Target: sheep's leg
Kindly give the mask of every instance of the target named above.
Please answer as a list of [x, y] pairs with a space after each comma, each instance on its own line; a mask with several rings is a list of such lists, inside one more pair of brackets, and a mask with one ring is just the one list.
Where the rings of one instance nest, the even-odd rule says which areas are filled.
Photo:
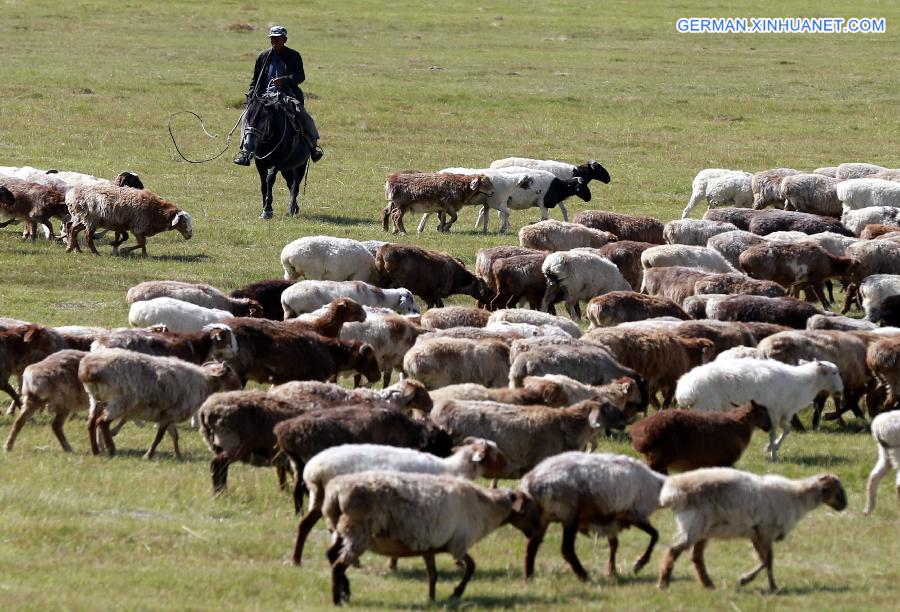
[[636, 575], [649, 561], [656, 544], [659, 538], [659, 532], [646, 520], [642, 519], [630, 520], [631, 524], [646, 533], [650, 536], [650, 541], [645, 551], [634, 563], [633, 571]]
[[311, 502], [311, 507], [298, 523], [297, 536], [292, 556], [292, 560], [295, 565], [301, 566], [303, 549], [307, 538], [313, 527], [322, 515], [321, 508], [317, 502], [314, 506]]
[[692, 550], [692, 559], [698, 579], [705, 588], [714, 588], [714, 585], [709, 576], [705, 564], [704, 553], [708, 540], [704, 539], [695, 543]]
[[386, 368], [383, 374], [382, 388], [387, 388], [390, 384], [390, 380], [391, 382], [393, 368]]
[[136, 245], [124, 248], [119, 251], [120, 254], [124, 254], [129, 253], [139, 248], [142, 250], [142, 256], [147, 257], [146, 244], [146, 236], [141, 234], [135, 233]]
[[819, 300], [823, 308], [823, 310], [828, 311], [830, 308], [830, 303], [826, 298], [821, 286], [817, 285], [812, 287], [813, 293]]
[[152, 459], [155, 453], [157, 447], [160, 442], [168, 429], [169, 423], [160, 423], [158, 426], [155, 438], [148, 450], [143, 457], [146, 460]]
[[74, 251], [81, 252], [81, 250], [77, 236], [80, 231], [84, 229], [84, 224], [77, 222], [72, 222], [67, 232], [67, 245], [65, 251], [68, 252]]
[[445, 222], [443, 232], [449, 233], [452, 225], [457, 221], [458, 217], [457, 212], [451, 209], [446, 212], [450, 216], [449, 220]]
[[[814, 400], [813, 404], [814, 406], [814, 411], [812, 421], [812, 429], [816, 432], [819, 428], [822, 414], [827, 396], [817, 396]], [[835, 414], [840, 414], [839, 407], [835, 406]]]
[[101, 434], [109, 457], [114, 457], [116, 449], [112, 434], [111, 435], [109, 421], [105, 416], [101, 416], [98, 422]]
[[547, 526], [542, 524], [539, 530], [529, 538], [526, 546], [525, 565], [525, 576], [526, 580], [530, 580], [533, 576], [534, 572], [534, 565], [537, 552], [542, 543], [544, 536], [546, 532]]
[[830, 280], [825, 280], [824, 287], [828, 295], [828, 299], [830, 303], [834, 303], [835, 301], [833, 293], [833, 282]]
[[[771, 454], [770, 459], [772, 462], [776, 462], [777, 458], [776, 454], [781, 445], [791, 430], [791, 426], [790, 422], [789, 422], [782, 425], [782, 434], [770, 449]], [[774, 432], [774, 425], [773, 430]]]
[[867, 503], [863, 511], [864, 515], [868, 515], [875, 509], [876, 505], [877, 488], [881, 480], [890, 472], [891, 466], [887, 449], [879, 444], [878, 449], [878, 459], [869, 476], [866, 487]]
[[179, 434], [175, 425], [176, 424], [172, 423], [166, 428], [172, 440], [173, 446], [173, 453], [175, 458], [180, 460], [182, 457], [179, 446]]
[[[499, 233], [502, 234], [506, 233], [509, 229], [510, 224], [509, 220], [510, 214], [508, 207], [498, 211], [501, 219]], [[485, 222], [485, 233], [487, 230], [487, 219]]]
[[302, 511], [303, 503], [303, 498], [306, 488], [302, 476], [304, 465], [295, 465], [296, 468], [294, 474], [292, 490], [292, 494], [294, 501], [295, 509], [295, 513], [299, 515]]
[[417, 228], [417, 233], [422, 233], [426, 227], [428, 219], [431, 214], [427, 212], [422, 215], [421, 219]]
[[49, 219], [44, 219], [40, 222], [46, 227], [48, 234], [47, 239], [51, 241], [56, 241], [56, 236], [53, 227]]
[[544, 221], [548, 220], [549, 216], [549, 212], [547, 208], [541, 204], [538, 205], [541, 213], [541, 220]]
[[352, 564], [354, 559], [351, 550], [346, 550], [351, 547], [346, 546], [343, 538], [339, 535], [335, 534], [332, 544], [327, 551], [326, 555], [332, 567], [332, 596], [334, 605], [339, 605], [345, 600], [349, 600], [350, 594], [350, 588], [349, 581], [346, 576], [346, 569]]
[[754, 536], [751, 540], [760, 560], [760, 564], [755, 568], [740, 577], [738, 582], [739, 586], [744, 586], [753, 580], [764, 567], [766, 569], [770, 592], [776, 591], [777, 587], [774, 580], [773, 567], [773, 551], [771, 542]]
[[14, 422], [7, 440], [5, 444], [5, 451], [12, 451], [16, 439], [19, 433], [26, 423], [41, 405], [41, 403], [36, 401], [31, 401], [26, 397], [22, 410]]
[[568, 222], [569, 221], [568, 214], [568, 212], [563, 202], [558, 202], [558, 206], [562, 214], [564, 222]]
[[407, 232], [405, 226], [403, 222], [403, 212], [399, 208], [394, 210], [394, 223], [395, 229], [394, 233], [397, 234], [398, 232], [406, 236]]
[[237, 458], [230, 455], [226, 452], [220, 452], [214, 456], [210, 463], [210, 469], [212, 480], [213, 489], [214, 493], [218, 493], [224, 491], [227, 485], [228, 467]]
[[474, 573], [476, 566], [475, 562], [467, 552], [462, 558], [465, 568], [463, 577], [461, 581], [454, 590], [450, 597], [452, 599], [457, 599], [462, 596], [469, 581]]
[[6, 414], [10, 415], [14, 414], [16, 409], [21, 408], [22, 404], [20, 395], [10, 384], [8, 380], [3, 380], [0, 383], [0, 389], [7, 393], [12, 398], [12, 402], [7, 409]]
[[116, 424], [111, 428], [111, 432], [113, 436], [117, 436], [119, 432], [122, 428], [127, 422], [127, 418], [120, 418]]
[[577, 556], [575, 549], [575, 541], [578, 530], [577, 519], [563, 524], [562, 554], [563, 558], [567, 561], [580, 580], [584, 581], [588, 581], [588, 575]]
[[429, 597], [429, 601], [435, 601], [435, 596], [437, 576], [435, 564], [434, 554], [424, 554], [423, 558], [425, 565], [428, 579]]
[[855, 301], [858, 289], [858, 285], [855, 283], [849, 283], [847, 287], [846, 287], [844, 303], [840, 314], [846, 314], [850, 310], [851, 306]]
[[690, 546], [690, 542], [685, 538], [673, 544], [667, 549], [660, 567], [660, 573], [657, 585], [658, 589], [664, 589], [668, 587], [675, 562], [680, 555]]
[[702, 196], [702, 194], [698, 191], [693, 191], [688, 203], [684, 209], [682, 213], [682, 219], [687, 218]]
[[100, 451], [97, 436], [97, 424], [102, 412], [98, 407], [94, 399], [90, 397], [90, 403], [89, 418], [87, 423], [87, 427], [92, 455], [98, 455]]
[[606, 573], [607, 577], [613, 578], [618, 577], [616, 562], [616, 555], [619, 544], [618, 535], [612, 534], [607, 537], [608, 543], [609, 555]]
[[51, 424], [52, 431], [58, 440], [64, 452], [72, 453], [73, 449], [66, 438], [64, 431], [64, 424], [68, 416], [68, 413], [64, 411], [59, 411], [55, 416]]
[[85, 225], [85, 242], [92, 254], [100, 256], [98, 252], [94, 243], [94, 228]]

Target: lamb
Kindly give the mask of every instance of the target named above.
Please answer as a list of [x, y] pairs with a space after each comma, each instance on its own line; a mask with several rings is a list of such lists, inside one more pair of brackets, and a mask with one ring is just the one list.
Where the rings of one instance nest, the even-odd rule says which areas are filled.
[[675, 512], [679, 529], [661, 564], [658, 586], [662, 589], [668, 586], [675, 561], [682, 552], [693, 546], [692, 557], [700, 582], [707, 588], [714, 587], [705, 567], [704, 552], [709, 538], [750, 538], [760, 559], [760, 565], [739, 578], [738, 584], [743, 587], [766, 568], [770, 593], [777, 590], [773, 572], [773, 542], [785, 537], [805, 514], [823, 503], [839, 511], [847, 507], [847, 497], [840, 480], [832, 474], [822, 474], [798, 480], [792, 480], [773, 474], [760, 476], [730, 468], [706, 468], [668, 478], [661, 491], [659, 503]]
[[493, 296], [485, 282], [467, 270], [460, 260], [449, 255], [412, 246], [391, 244], [380, 247], [376, 257], [376, 271], [384, 287], [405, 288], [425, 301], [428, 308], [435, 306], [444, 307], [443, 299], [451, 295], [460, 293], [472, 296], [481, 303], [488, 303]]
[[[528, 376], [523, 379], [523, 389], [540, 388], [557, 390], [563, 399], [561, 406], [571, 405], [587, 399], [591, 399], [599, 401], [607, 401], [622, 411], [623, 415], [629, 420], [639, 412], [645, 411], [641, 404], [647, 391], [645, 381], [640, 383], [631, 377], [622, 377], [607, 384], [596, 386], [587, 385], [564, 375], [553, 374], [538, 377]], [[516, 403], [503, 400], [493, 400], [508, 403]], [[546, 400], [544, 404], [551, 405]], [[537, 402], [527, 402], [533, 404]]]
[[839, 217], [841, 213], [841, 203], [838, 194], [840, 180], [813, 173], [808, 174], [798, 174], [786, 177], [781, 181], [780, 191], [785, 202], [784, 209], [832, 217]]
[[858, 331], [869, 331], [875, 329], [875, 324], [868, 321], [855, 319], [831, 313], [820, 315], [814, 315], [807, 320], [806, 329], [815, 330]]
[[781, 297], [786, 295], [784, 288], [776, 282], [767, 280], [758, 280], [739, 273], [730, 273], [726, 274], [710, 274], [697, 280], [694, 285], [694, 295], [719, 294], [738, 294], [761, 295], [769, 297]]
[[712, 310], [706, 314], [711, 318], [720, 321], [752, 321], [774, 323], [798, 329], [805, 329], [807, 320], [811, 317], [822, 312], [812, 304], [790, 297], [776, 298], [754, 295], [732, 295], [717, 302]]
[[502, 245], [500, 246], [483, 248], [478, 250], [476, 254], [475, 267], [475, 274], [490, 284], [491, 276], [491, 270], [494, 262], [503, 258], [524, 255], [531, 255], [546, 254], [540, 251], [511, 245]]
[[621, 323], [631, 321], [638, 321], [650, 318], [668, 316], [680, 319], [690, 319], [689, 315], [674, 301], [660, 296], [646, 295], [632, 291], [614, 291], [591, 299], [586, 308], [586, 315], [590, 323], [589, 329], [604, 327], [613, 327]]
[[897, 473], [896, 488], [898, 496], [900, 496], [900, 411], [895, 410], [877, 415], [872, 421], [871, 426], [872, 435], [878, 446], [878, 459], [867, 480], [866, 493], [867, 502], [863, 514], [869, 516], [875, 509], [878, 484], [887, 475], [892, 467]]
[[509, 459], [506, 467], [501, 471], [483, 473], [486, 478], [519, 478], [546, 458], [566, 451], [583, 449], [588, 445], [594, 447], [598, 430], [623, 429], [626, 423], [623, 413], [609, 402], [586, 400], [565, 408], [553, 408], [541, 405], [528, 406], [463, 400], [446, 400], [437, 402], [431, 412], [431, 419], [457, 442], [471, 436], [493, 440]]
[[860, 178], [842, 181], [836, 187], [837, 196], [844, 210], [857, 210], [877, 206], [889, 206], [896, 207], [900, 206], [900, 184], [890, 180], [867, 178]]
[[858, 262], [846, 291], [845, 302], [842, 310], [842, 314], [847, 312], [851, 304], [859, 299], [858, 289], [862, 281], [867, 277], [878, 274], [895, 274], [900, 268], [900, 243], [890, 240], [872, 240], [855, 243], [846, 249], [846, 257], [854, 259]]
[[872, 373], [882, 390], [886, 392], [883, 405], [874, 407], [879, 412], [897, 409], [897, 403], [900, 399], [900, 338], [894, 336], [871, 342], [867, 348], [866, 361], [866, 366]]
[[630, 215], [600, 210], [586, 210], [578, 213], [573, 221], [591, 228], [608, 232], [617, 236], [620, 241], [626, 240], [656, 244], [664, 244], [663, 231], [664, 227], [663, 223], [652, 217]]
[[384, 402], [395, 408], [412, 414], [416, 411], [427, 412], [434, 406], [429, 393], [420, 382], [409, 379], [404, 379], [395, 384], [377, 391], [369, 388], [347, 389], [336, 384], [317, 381], [293, 381], [272, 387], [267, 393], [271, 396], [282, 398], [304, 406], [308, 409], [320, 406], [318, 399], [334, 405], [349, 404], [358, 401], [373, 401]]
[[487, 323], [491, 313], [484, 309], [480, 308], [453, 306], [446, 306], [442, 308], [432, 308], [421, 316], [421, 326], [429, 330], [444, 329], [461, 326], [470, 327], [484, 327]]
[[786, 198], [784, 196], [781, 189], [782, 181], [785, 177], [801, 174], [798, 170], [787, 168], [776, 168], [752, 174], [751, 183], [751, 189], [753, 193], [753, 202], [752, 209], [759, 210], [764, 208], [771, 203], [774, 208], [784, 208]]
[[148, 327], [156, 325], [163, 325], [170, 331], [180, 333], [187, 333], [200, 331], [206, 325], [223, 321], [235, 315], [229, 311], [201, 306], [170, 297], [159, 297], [151, 299], [132, 303], [129, 312], [129, 323], [134, 327]]
[[661, 245], [645, 250], [641, 256], [641, 262], [645, 272], [651, 268], [675, 266], [693, 267], [710, 272], [734, 272], [735, 270], [718, 252], [702, 246], [682, 245]]
[[418, 213], [437, 212], [444, 212], [450, 215], [450, 220], [441, 224], [437, 230], [448, 233], [450, 226], [457, 220], [457, 211], [470, 204], [482, 194], [489, 197], [493, 194], [493, 184], [488, 176], [444, 173], [395, 173], [388, 176], [385, 186], [385, 195], [388, 202], [382, 213], [383, 230], [387, 231], [389, 218], [393, 223], [393, 234], [406, 233], [402, 217], [408, 212]]
[[577, 223], [566, 223], [554, 220], [547, 220], [524, 226], [519, 232], [519, 242], [522, 247], [546, 251], [563, 251], [581, 247], [599, 248], [617, 239], [613, 234], [600, 230], [596, 230]]
[[375, 471], [381, 471], [454, 476], [472, 480], [481, 476], [484, 471], [501, 471], [507, 462], [505, 456], [492, 441], [469, 438], [448, 457], [443, 459], [416, 450], [375, 444], [349, 444], [329, 448], [314, 456], [305, 466], [302, 477], [306, 488], [310, 494], [307, 513], [299, 521], [292, 559], [295, 565], [301, 565], [303, 547], [308, 535], [321, 516], [325, 490], [328, 483], [337, 476]]
[[882, 320], [881, 306], [885, 299], [891, 296], [900, 294], [900, 274], [874, 274], [866, 277], [860, 284], [858, 289], [865, 315], [865, 320], [876, 323]]
[[900, 225], [900, 208], [893, 206], [875, 206], [852, 210], [845, 210], [840, 218], [843, 225], [852, 235], [861, 237], [863, 231], [869, 224], [883, 224]]
[[474, 382], [490, 387], [505, 386], [509, 375], [509, 347], [506, 343], [495, 340], [485, 340], [477, 341], [455, 338], [427, 338], [417, 342], [403, 357], [403, 370], [404, 374], [422, 383], [430, 390], [451, 384], [466, 382]]
[[295, 281], [301, 278], [310, 280], [359, 281], [374, 283], [377, 278], [374, 257], [363, 244], [356, 240], [327, 236], [307, 236], [290, 242], [281, 250], [280, 261], [285, 273], [283, 278], [287, 281]]
[[[335, 338], [341, 336], [345, 324], [368, 321], [368, 312], [365, 307], [348, 298], [340, 297], [334, 299], [331, 303], [312, 312], [287, 321], [283, 324], [288, 328], [295, 330], [308, 330], [326, 337]], [[393, 311], [388, 310], [392, 315]]]
[[877, 224], [867, 224], [859, 234], [859, 238], [865, 240], [875, 239], [885, 235], [900, 232], [900, 226], [876, 223]]
[[[704, 196], [709, 201], [708, 189], [709, 183], [721, 177], [731, 178], [736, 186], [742, 186], [744, 176], [746, 173], [746, 187], [749, 194], [750, 201], [752, 202], [752, 174], [718, 168], [708, 168], [700, 171], [695, 177], [692, 182], [692, 191], [690, 199], [683, 212], [681, 218], [687, 218], [692, 210]], [[718, 198], [724, 199], [725, 193], [719, 193], [719, 189], [712, 192]], [[714, 207], [711, 203], [709, 209]]]
[[612, 242], [598, 249], [598, 253], [614, 263], [631, 287], [640, 287], [643, 279], [643, 270], [640, 259], [643, 252], [656, 245], [650, 243], [621, 240], [623, 241]]
[[[777, 461], [777, 451], [790, 431], [792, 417], [800, 410], [809, 405], [820, 392], [825, 391], [830, 394], [842, 394], [843, 386], [838, 367], [829, 361], [816, 361], [794, 366], [771, 360], [751, 359], [719, 360], [697, 367], [680, 378], [676, 390], [676, 399], [679, 405], [701, 411], [707, 411], [727, 409], [732, 403], [741, 404], [753, 400], [766, 406], [769, 410], [772, 427], [769, 433], [769, 452], [771, 461]], [[782, 433], [776, 442], [776, 427], [781, 427]]]
[[231, 292], [231, 298], [254, 300], [262, 306], [262, 317], [273, 320], [283, 320], [283, 311], [281, 303], [281, 295], [285, 289], [291, 286], [293, 282], [274, 279], [257, 282], [235, 290]]
[[[807, 330], [792, 330], [774, 334], [760, 341], [757, 347], [759, 357], [773, 359], [789, 364], [796, 365], [818, 359], [833, 363], [838, 367], [842, 383], [843, 408], [835, 399], [837, 418], [847, 410], [852, 410], [857, 417], [863, 418], [858, 406], [859, 399], [867, 392], [872, 375], [866, 366], [867, 344], [856, 336], [839, 331]], [[815, 409], [812, 423], [813, 429], [818, 429], [825, 399], [823, 395], [815, 399]]]
[[767, 238], [742, 230], [721, 233], [720, 234], [710, 237], [705, 246], [716, 251], [722, 255], [728, 262], [732, 266], [736, 269], [740, 268], [739, 260], [740, 254], [751, 246], [766, 242]]
[[97, 229], [109, 229], [125, 234], [125, 239], [113, 242], [113, 254], [119, 253], [119, 246], [126, 239], [129, 231], [134, 234], [137, 244], [120, 250], [124, 253], [140, 248], [143, 256], [147, 256], [146, 239], [163, 231], [178, 230], [186, 240], [192, 238], [192, 219], [190, 214], [149, 191], [108, 185], [99, 185], [90, 187], [75, 187], [66, 194], [66, 204], [74, 222], [68, 231], [68, 241], [66, 251], [78, 250], [77, 233], [85, 229], [86, 242], [92, 253], [99, 255], [93, 243], [93, 232]]
[[583, 250], [575, 250], [552, 253], [542, 263], [542, 271], [547, 279], [548, 285], [540, 309], [549, 312], [550, 306], [563, 299], [568, 312], [573, 321], [582, 318], [578, 302], [587, 301], [596, 296], [611, 291], [632, 289], [614, 264], [603, 257]]
[[259, 302], [254, 299], [230, 297], [208, 284], [199, 284], [176, 281], [147, 281], [131, 287], [126, 294], [126, 300], [129, 305], [139, 301], [144, 301], [160, 297], [168, 297], [208, 308], [224, 310], [229, 311], [234, 316], [260, 316], [263, 309]]
[[0, 388], [13, 399], [6, 413], [11, 415], [21, 404], [20, 394], [9, 384], [9, 378], [14, 375], [18, 376], [20, 388], [24, 369], [29, 365], [40, 361], [57, 351], [69, 348], [64, 338], [57, 331], [39, 325], [9, 320], [9, 324], [0, 324]]
[[281, 293], [281, 302], [285, 319], [313, 311], [339, 297], [347, 297], [364, 306], [391, 308], [400, 314], [418, 314], [419, 310], [412, 293], [406, 289], [382, 289], [361, 281], [317, 281], [307, 280], [295, 283]]
[[888, 170], [888, 168], [870, 163], [842, 163], [836, 168], [835, 177], [840, 180], [857, 179], [864, 178], [880, 172]]
[[114, 455], [115, 447], [110, 430], [110, 422], [123, 417], [158, 422], [156, 437], [144, 457], [151, 458], [167, 429], [173, 440], [175, 457], [181, 458], [175, 424], [191, 417], [210, 394], [219, 391], [241, 388], [241, 382], [232, 369], [223, 363], [212, 362], [199, 366], [172, 357], [157, 357], [120, 349], [103, 349], [84, 356], [78, 365], [78, 377], [87, 392], [90, 404], [88, 426], [92, 454], [99, 454], [96, 432], [99, 425], [109, 457]]
[[688, 266], [673, 265], [664, 267], [654, 267], [645, 271], [641, 292], [651, 296], [655, 296], [670, 300], [679, 305], [683, 304], [686, 298], [694, 294], [697, 282], [712, 275], [708, 271]]
[[570, 334], [555, 325], [537, 325], [521, 322], [497, 321], [488, 324], [484, 329], [486, 331], [508, 333], [511, 338], [514, 334], [516, 339], [523, 338], [533, 338], [540, 337], [544, 338], [553, 337], [571, 338]]
[[668, 244], [684, 244], [705, 247], [709, 238], [715, 235], [738, 230], [738, 227], [732, 224], [718, 221], [687, 219], [669, 221], [664, 228], [664, 238]]
[[489, 316], [488, 325], [499, 322], [516, 323], [525, 323], [537, 326], [542, 326], [547, 325], [559, 328], [574, 338], [581, 337], [581, 330], [573, 321], [539, 311], [528, 311], [517, 309], [503, 309], [494, 312]]
[[807, 234], [815, 234], [825, 232], [832, 232], [847, 236], [852, 234], [836, 219], [825, 216], [799, 212], [783, 210], [784, 211], [775, 210], [761, 213], [753, 217], [748, 227], [749, 232], [759, 235], [764, 236], [777, 231], [800, 231]]
[[640, 392], [635, 381], [630, 378], [624, 377], [606, 385], [598, 386], [586, 385], [563, 375], [552, 375], [543, 377], [526, 377], [521, 388], [490, 388], [472, 383], [465, 383], [446, 386], [431, 392], [432, 401], [437, 402], [443, 400], [460, 400], [489, 401], [507, 404], [528, 405], [542, 405], [561, 407], [568, 406], [587, 399], [598, 399], [607, 400], [621, 410], [627, 416], [632, 411], [629, 404], [640, 402]]
[[490, 279], [487, 284], [494, 290], [495, 294], [490, 303], [490, 308], [513, 308], [523, 301], [527, 301], [530, 307], [536, 311], [540, 306], [547, 287], [547, 282], [542, 270], [542, 265], [548, 254], [544, 253], [537, 255], [526, 255], [502, 258], [495, 261], [490, 272]]
[[524, 508], [524, 500], [521, 494], [505, 489], [488, 490], [466, 481], [446, 476], [381, 472], [342, 475], [334, 479], [326, 486], [323, 509], [327, 524], [334, 534], [326, 555], [332, 567], [332, 596], [335, 606], [350, 598], [350, 587], [345, 571], [367, 550], [387, 556], [422, 556], [425, 562], [429, 585], [429, 599], [434, 600], [436, 579], [434, 560], [435, 551], [446, 551], [465, 566], [463, 578], [451, 596], [452, 600], [461, 597], [469, 580], [475, 571], [475, 563], [468, 551], [475, 543], [506, 522], [518, 523]]
[[48, 239], [52, 240], [56, 239], [51, 221], [55, 216], [64, 222], [68, 220], [69, 213], [65, 203], [65, 193], [56, 189], [39, 183], [11, 178], [0, 177], [0, 188], [5, 190], [6, 197], [0, 203], [0, 212], [13, 218], [24, 221], [27, 225], [26, 231], [33, 242], [37, 236], [37, 225], [42, 224], [46, 228]]
[[88, 405], [88, 397], [78, 378], [78, 365], [87, 352], [75, 350], [63, 350], [51, 354], [43, 360], [26, 367], [22, 376], [22, 410], [14, 422], [5, 444], [5, 450], [11, 451], [22, 428], [40, 408], [46, 407], [54, 416], [51, 426], [54, 434], [65, 452], [74, 452], [64, 433], [63, 427], [70, 414], [86, 409]]
[[387, 387], [390, 383], [393, 371], [402, 367], [404, 355], [412, 348], [419, 336], [423, 333], [424, 329], [411, 322], [406, 318], [392, 313], [379, 316], [367, 316], [364, 321], [349, 323], [345, 324], [340, 334], [340, 339], [362, 343], [367, 343], [373, 347], [376, 359], [382, 373], [383, 387]]
[[762, 212], [751, 208], [721, 208], [707, 210], [702, 217], [704, 220], [717, 221], [731, 223], [741, 230], [748, 231], [750, 221]]

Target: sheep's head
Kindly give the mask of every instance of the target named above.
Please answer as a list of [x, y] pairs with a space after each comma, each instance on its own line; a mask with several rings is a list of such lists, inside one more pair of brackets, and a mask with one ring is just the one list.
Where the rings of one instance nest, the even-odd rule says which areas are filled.
[[221, 323], [215, 323], [206, 326], [202, 329], [208, 334], [212, 344], [210, 352], [211, 357], [217, 358], [232, 359], [238, 354], [238, 342], [231, 328], [225, 324]]
[[409, 290], [400, 288], [398, 289], [386, 290], [396, 292], [399, 296], [398, 305], [396, 310], [400, 314], [419, 314], [420, 310], [418, 305], [415, 301], [413, 294]]
[[472, 191], [481, 193], [489, 197], [494, 194], [494, 188], [493, 183], [489, 177], [484, 175], [477, 175], [471, 179], [469, 186]]
[[368, 381], [373, 383], [380, 379], [381, 373], [375, 352], [372, 346], [368, 344], [362, 344], [355, 352], [351, 361], [351, 367], [358, 372], [367, 378]]
[[592, 180], [597, 180], [606, 184], [610, 183], [610, 176], [608, 172], [600, 163], [595, 160], [590, 160], [582, 164], [575, 167], [574, 177], [584, 177], [587, 181]]
[[768, 408], [751, 400], [750, 405], [750, 416], [753, 421], [753, 425], [765, 432], [770, 432], [772, 428], [772, 423], [770, 414]]
[[579, 177], [572, 179], [573, 183], [572, 187], [573, 189], [573, 195], [577, 196], [585, 202], [590, 202], [592, 198], [592, 195], [586, 181]]
[[384, 389], [382, 393], [385, 399], [391, 403], [406, 410], [420, 410], [428, 413], [433, 408], [433, 403], [430, 395], [425, 387], [421, 382], [406, 378], [396, 384]]
[[245, 298], [240, 300], [240, 304], [235, 313], [235, 316], [242, 316], [258, 318], [264, 317], [264, 309], [260, 303], [256, 300], [251, 298]]
[[822, 496], [822, 502], [836, 510], [841, 511], [847, 507], [848, 503], [846, 493], [839, 479], [835, 476], [831, 474], [821, 474], [816, 477], [816, 482]]
[[330, 306], [336, 316], [347, 322], [361, 322], [366, 320], [366, 313], [364, 307], [350, 298], [344, 297], [338, 297], [331, 302]]
[[509, 502], [512, 511], [506, 521], [524, 534], [528, 538], [530, 539], [542, 533], [546, 527], [543, 521], [541, 510], [531, 497], [520, 491], [515, 491], [499, 489], [498, 493], [505, 494]]
[[505, 474], [509, 464], [509, 458], [493, 441], [474, 437], [467, 437], [463, 441], [462, 447], [467, 447], [471, 451], [470, 460], [476, 467], [479, 474], [489, 477], [494, 473], [500, 477]]
[[469, 273], [470, 281], [465, 287], [461, 288], [461, 292], [471, 296], [479, 303], [488, 304], [493, 300], [495, 293], [487, 284], [483, 279]]
[[226, 363], [215, 361], [204, 363], [202, 367], [212, 378], [213, 383], [217, 392], [226, 391], [239, 390], [243, 388], [243, 384], [233, 368]]
[[627, 424], [627, 419], [621, 410], [610, 402], [605, 400], [598, 401], [594, 400], [586, 400], [578, 405], [584, 408], [589, 408], [588, 419], [590, 426], [594, 429], [603, 429], [607, 431], [614, 429], [623, 430]]
[[448, 433], [437, 425], [427, 417], [422, 420], [423, 428], [420, 450], [424, 451], [439, 457], [447, 457], [452, 453], [453, 445], [452, 439]]
[[171, 229], [174, 229], [180, 232], [186, 240], [192, 238], [192, 219], [190, 214], [185, 211], [179, 211], [174, 217], [171, 224]]
[[114, 182], [116, 186], [125, 187], [129, 187], [137, 189], [144, 189], [144, 186], [140, 178], [136, 173], [128, 171], [122, 171], [116, 178]]
[[0, 203], [8, 206], [12, 206], [15, 201], [15, 197], [13, 193], [5, 186], [0, 186]]

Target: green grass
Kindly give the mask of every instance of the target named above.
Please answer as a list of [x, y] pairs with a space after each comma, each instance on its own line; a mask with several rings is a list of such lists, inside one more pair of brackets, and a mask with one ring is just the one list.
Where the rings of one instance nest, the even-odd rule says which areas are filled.
[[[896, 55], [900, 9], [892, 3], [776, 3], [626, 2], [324, 2], [155, 2], [11, 0], [3, 5], [0, 48], [4, 61], [4, 98], [0, 114], [0, 165], [65, 168], [110, 177], [125, 169], [138, 170], [149, 188], [193, 213], [196, 234], [190, 242], [170, 233], [149, 239], [149, 258], [74, 255], [46, 242], [22, 243], [14, 226], [0, 230], [0, 314], [50, 324], [126, 325], [125, 289], [138, 282], [159, 277], [208, 282], [227, 289], [281, 274], [277, 254], [290, 239], [320, 233], [364, 239], [388, 239], [380, 228], [384, 176], [393, 169], [480, 165], [506, 155], [601, 161], [614, 177], [610, 186], [596, 185], [592, 207], [675, 218], [687, 202], [692, 176], [705, 166], [756, 170], [780, 166], [807, 168], [864, 160], [896, 167], [898, 91], [886, 68]], [[81, 419], [68, 424], [76, 455], [63, 456], [42, 417], [0, 461], [0, 609], [310, 609], [330, 606], [324, 527], [314, 531], [303, 570], [286, 565], [296, 522], [270, 471], [236, 466], [228, 495], [211, 497], [205, 449], [195, 433], [185, 434], [186, 460], [140, 460], [152, 432], [131, 427], [122, 433], [122, 454], [111, 460], [88, 457]], [[817, 510], [776, 551], [776, 575], [785, 592], [773, 598], [761, 595], [762, 581], [739, 592], [734, 578], [756, 562], [746, 542], [713, 542], [707, 557], [718, 589], [707, 593], [694, 582], [688, 558], [680, 560], [669, 592], [656, 592], [653, 575], [659, 556], [637, 579], [626, 574], [618, 584], [600, 577], [606, 545], [579, 538], [579, 550], [595, 581], [580, 585], [559, 556], [559, 530], [553, 530], [539, 556], [537, 580], [526, 586], [521, 579], [524, 540], [506, 528], [472, 550], [479, 567], [461, 604], [474, 607], [713, 609], [893, 609], [898, 599], [898, 505], [886, 483], [876, 516], [862, 518], [862, 492], [875, 450], [867, 434], [831, 432], [789, 436], [778, 465], [765, 463], [757, 436], [738, 467], [801, 476], [830, 469], [844, 479], [851, 501], [846, 513]], [[219, 138], [210, 140], [184, 115], [173, 121], [180, 146], [194, 159], [217, 153], [238, 116], [256, 53], [266, 46], [265, 28], [276, 21], [289, 27], [289, 45], [304, 53], [308, 106], [319, 124], [328, 156], [311, 170], [299, 218], [286, 219], [287, 191], [278, 185], [275, 221], [257, 221], [261, 206], [255, 172], [229, 163], [234, 149], [209, 164], [189, 165], [178, 157], [165, 129], [170, 113], [195, 110]], [[678, 16], [885, 16], [889, 31], [883, 35], [680, 35], [673, 27]], [[420, 561], [403, 561], [398, 575], [382, 576], [387, 560], [366, 556], [363, 569], [350, 571], [355, 605], [375, 608], [424, 607], [427, 590]], [[451, 252], [471, 264], [479, 247], [515, 243], [515, 237], [473, 232], [474, 211], [466, 211], [449, 237], [430, 230], [406, 241]], [[625, 533], [619, 560], [623, 572], [646, 541], [642, 533]], [[444, 606], [457, 570], [444, 558], [439, 565], [438, 605]], [[670, 512], [655, 516], [665, 544], [674, 531]], [[533, 211], [512, 214], [514, 230], [537, 217]], [[617, 440], [602, 446], [628, 453], [627, 443]]]

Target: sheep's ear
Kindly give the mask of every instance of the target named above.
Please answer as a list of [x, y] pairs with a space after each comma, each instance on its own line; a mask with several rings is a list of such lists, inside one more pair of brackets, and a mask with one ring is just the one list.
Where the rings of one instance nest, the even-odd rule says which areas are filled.
[[512, 511], [518, 513], [523, 513], [524, 507], [526, 500], [524, 494], [520, 492], [517, 492], [513, 495], [515, 496], [512, 505]]
[[177, 226], [181, 218], [183, 213], [179, 211], [173, 218], [171, 225], [173, 227]]
[[808, 360], [802, 359], [798, 359], [798, 365], [803, 365], [807, 363], [812, 363]]
[[475, 450], [472, 456], [472, 462], [478, 463], [483, 461], [485, 457], [486, 453], [486, 446], [482, 443], [477, 443], [475, 446]]
[[481, 182], [481, 178], [480, 177], [476, 177], [470, 180], [470, 189], [473, 190], [477, 190], [479, 187]]
[[24, 334], [22, 339], [25, 343], [29, 343], [33, 341], [37, 332], [37, 328], [32, 327]]
[[730, 401], [730, 404], [734, 407], [739, 407], [740, 405], [739, 403], [732, 401]]

